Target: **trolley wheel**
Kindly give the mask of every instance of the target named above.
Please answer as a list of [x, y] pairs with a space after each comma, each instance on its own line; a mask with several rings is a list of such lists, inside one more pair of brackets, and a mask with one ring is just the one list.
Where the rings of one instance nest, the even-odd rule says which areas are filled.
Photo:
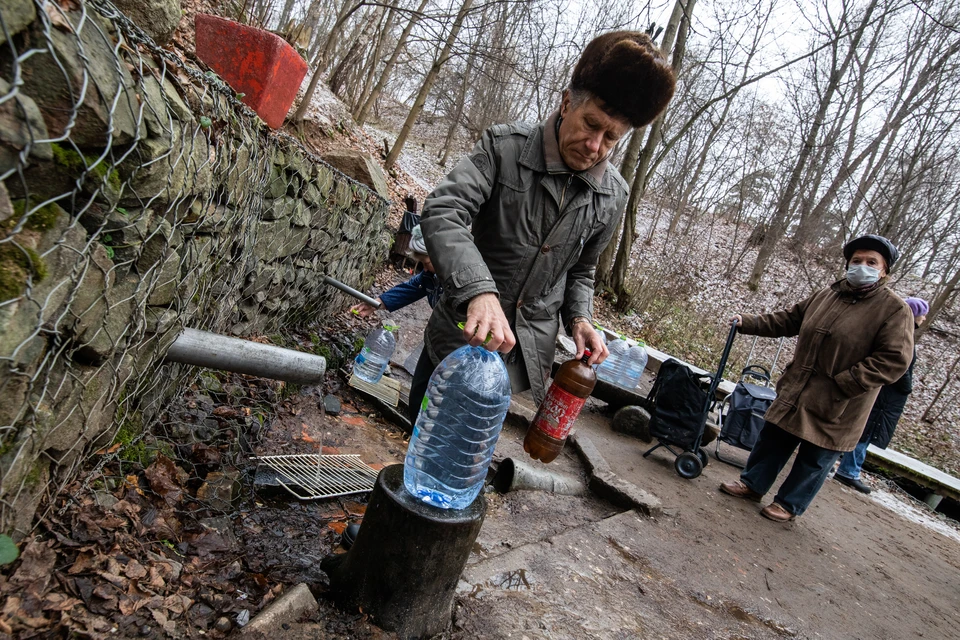
[[697, 454], [703, 468], [707, 466], [709, 461], [709, 457], [708, 453], [705, 448], [701, 447], [698, 450]]
[[675, 470], [680, 476], [686, 479], [693, 479], [697, 477], [701, 474], [703, 467], [701, 460], [697, 454], [690, 452], [683, 452], [675, 459]]

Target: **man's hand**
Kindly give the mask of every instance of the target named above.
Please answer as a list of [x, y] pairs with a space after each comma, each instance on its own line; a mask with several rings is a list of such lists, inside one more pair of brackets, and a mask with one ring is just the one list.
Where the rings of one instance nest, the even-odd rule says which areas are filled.
[[[377, 310], [366, 303], [362, 302], [358, 304], [351, 307], [350, 310], [351, 313], [361, 318], [367, 318]], [[381, 302], [381, 307], [383, 306], [381, 301], [378, 298], [378, 302]]]
[[498, 297], [492, 293], [483, 293], [470, 300], [467, 311], [467, 319], [464, 326], [463, 336], [471, 346], [482, 346], [491, 351], [499, 351], [503, 353], [507, 353], [512, 350], [517, 342], [500, 305]]
[[742, 317], [740, 314], [736, 314], [730, 318], [730, 324], [735, 326], [739, 326], [742, 325]]
[[609, 352], [599, 335], [588, 322], [577, 322], [572, 327], [572, 337], [577, 348], [576, 359], [582, 358], [585, 348], [589, 348], [591, 352], [589, 364], [598, 364], [604, 361], [608, 357]]

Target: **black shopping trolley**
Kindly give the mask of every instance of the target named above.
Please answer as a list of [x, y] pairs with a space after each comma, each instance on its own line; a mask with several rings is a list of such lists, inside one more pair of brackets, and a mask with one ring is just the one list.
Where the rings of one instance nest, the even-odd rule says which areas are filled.
[[657, 444], [643, 454], [645, 458], [662, 446], [675, 455], [675, 470], [682, 478], [691, 479], [698, 477], [708, 462], [707, 452], [700, 446], [707, 418], [715, 403], [715, 394], [722, 377], [736, 334], [736, 326], [732, 324], [716, 374], [698, 374], [686, 365], [674, 359], [670, 359], [661, 364], [657, 377], [648, 397], [649, 406], [653, 406], [649, 428], [650, 435], [658, 440]]
[[745, 465], [741, 461], [721, 455], [721, 442], [749, 452], [754, 446], [765, 423], [764, 415], [776, 398], [776, 392], [771, 386], [771, 376], [776, 367], [783, 344], [782, 338], [770, 369], [757, 365], [750, 364], [756, 345], [756, 337], [747, 359], [748, 365], [742, 369], [740, 378], [733, 392], [723, 400], [717, 413], [719, 432], [716, 442], [715, 455], [719, 461], [741, 468]]

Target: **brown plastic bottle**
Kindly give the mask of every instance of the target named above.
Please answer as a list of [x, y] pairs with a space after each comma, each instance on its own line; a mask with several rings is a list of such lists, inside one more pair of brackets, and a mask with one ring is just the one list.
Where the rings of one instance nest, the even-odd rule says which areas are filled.
[[594, 388], [596, 381], [595, 371], [588, 363], [591, 353], [586, 349], [582, 358], [567, 361], [559, 368], [555, 377], [529, 428], [524, 441], [524, 449], [532, 458], [548, 463], [554, 460], [559, 454], [582, 407]]

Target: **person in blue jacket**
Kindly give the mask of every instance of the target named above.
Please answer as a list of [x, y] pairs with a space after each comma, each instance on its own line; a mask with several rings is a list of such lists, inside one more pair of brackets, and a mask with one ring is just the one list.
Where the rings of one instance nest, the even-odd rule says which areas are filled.
[[[426, 297], [431, 308], [435, 307], [442, 293], [442, 286], [427, 251], [421, 228], [418, 224], [411, 232], [410, 249], [411, 257], [420, 264], [421, 270], [409, 280], [394, 287], [382, 293], [378, 299], [386, 310], [392, 312], [404, 307]], [[360, 303], [351, 307], [351, 312], [363, 318], [370, 316], [376, 309], [365, 303]]]

